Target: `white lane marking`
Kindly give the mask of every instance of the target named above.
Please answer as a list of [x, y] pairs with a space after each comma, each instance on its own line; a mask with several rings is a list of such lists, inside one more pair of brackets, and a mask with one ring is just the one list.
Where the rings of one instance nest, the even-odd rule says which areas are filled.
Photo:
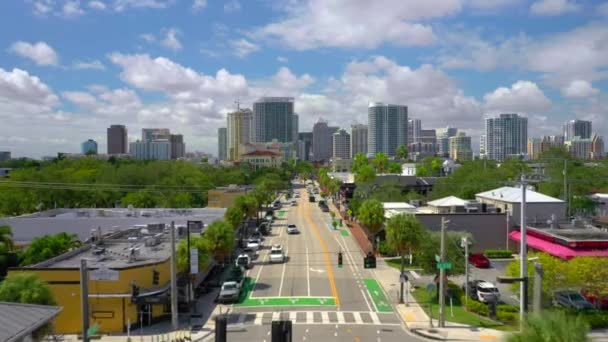
[[[310, 324], [314, 323], [314, 321], [313, 312], [309, 311], [307, 312], [306, 313], [306, 324]], [[305, 331], [308, 332], [308, 329]]]
[[339, 324], [344, 324], [345, 322], [344, 313], [339, 311], [337, 312], [336, 312], [338, 323]]
[[[282, 289], [284, 281], [285, 272], [286, 268], [286, 262], [284, 259], [283, 263], [283, 267], [282, 271], [280, 284], [279, 289], [279, 298], [281, 295]], [[285, 250], [285, 255], [288, 255], [287, 248]]]
[[296, 321], [296, 318], [297, 312], [293, 311], [295, 312], [290, 312], [289, 315], [289, 319], [292, 321]]
[[261, 313], [256, 313], [256, 316], [253, 323], [255, 325], [262, 325], [263, 321], [264, 312]]
[[415, 280], [416, 279], [420, 279], [420, 275], [415, 271], [414, 270], [410, 270], [409, 272]]
[[[343, 236], [339, 236], [342, 240], [343, 244], [341, 244], [339, 240], [334, 235], [334, 238], [336, 241], [346, 252], [347, 259], [349, 259], [349, 263], [351, 264], [351, 268], [358, 278], [361, 278], [361, 276], [358, 272], [358, 267], [354, 260], [354, 259], [348, 248], [345, 248], [347, 245], [346, 241]], [[357, 279], [357, 284], [359, 284], [359, 286], [362, 296], [363, 297], [365, 301], [369, 311], [373, 311], [371, 306], [370, 304], [371, 298], [368, 300], [366, 293], [366, 290], [363, 289], [360, 283], [360, 279]]]
[[356, 324], [360, 324], [364, 322], [363, 321], [361, 317], [361, 314], [358, 312], [353, 312], [353, 317]]
[[280, 319], [280, 312], [273, 312], [272, 315], [272, 321], [276, 321]]
[[309, 297], [311, 294], [310, 279], [310, 275], [309, 256], [309, 250], [307, 244], [306, 242], [306, 260], [307, 278], [307, 292]]
[[324, 311], [322, 312], [321, 313], [322, 319], [322, 323], [325, 324], [329, 323], [329, 319], [328, 312]]
[[379, 317], [378, 316], [376, 312], [370, 312], [369, 314], [374, 324], [375, 324], [379, 325], [380, 323]]
[[313, 268], [309, 268], [309, 270], [317, 273], [325, 273], [325, 270]]

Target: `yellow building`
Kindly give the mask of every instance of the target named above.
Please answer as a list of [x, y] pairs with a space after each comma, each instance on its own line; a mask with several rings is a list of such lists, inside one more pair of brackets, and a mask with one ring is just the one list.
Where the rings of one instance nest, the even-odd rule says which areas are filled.
[[[97, 325], [100, 333], [111, 333], [124, 332], [129, 323], [133, 327], [138, 327], [141, 318], [146, 326], [170, 315], [170, 245], [168, 232], [164, 232], [164, 225], [159, 225], [156, 230], [150, 227], [142, 229], [133, 229], [119, 232], [107, 237], [96, 236], [97, 244], [90, 244], [35, 265], [10, 270], [10, 273], [34, 273], [48, 283], [57, 305], [64, 308], [55, 320], [55, 333], [72, 334], [80, 333], [82, 317], [81, 310], [80, 269], [81, 258], [87, 260], [89, 275], [88, 288], [89, 326]], [[132, 294], [132, 285], [139, 287], [139, 295], [133, 299]]]
[[244, 186], [231, 185], [227, 187], [219, 187], [208, 191], [208, 203], [207, 207], [212, 208], [229, 208], [234, 204], [237, 197], [243, 195], [247, 194], [253, 188]]

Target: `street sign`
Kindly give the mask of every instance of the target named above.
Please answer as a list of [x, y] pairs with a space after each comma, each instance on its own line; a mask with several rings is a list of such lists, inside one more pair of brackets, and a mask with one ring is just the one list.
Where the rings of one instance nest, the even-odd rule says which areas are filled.
[[441, 262], [441, 257], [439, 255], [435, 255], [435, 260], [437, 263]]
[[406, 283], [408, 280], [407, 274], [403, 273], [401, 274], [399, 279], [400, 283]]
[[95, 324], [89, 328], [86, 333], [87, 337], [90, 337], [97, 334], [98, 330], [98, 326], [99, 325]]
[[198, 249], [194, 248], [190, 250], [190, 266], [191, 274], [198, 274], [199, 272], [199, 267], [198, 269], [199, 263], [199, 258]]
[[92, 270], [89, 273], [89, 278], [90, 280], [99, 281], [118, 281], [119, 279], [119, 272], [115, 270], [108, 269], [106, 265], [101, 265], [98, 269]]
[[452, 264], [449, 262], [439, 262], [441, 263], [437, 263], [437, 269], [450, 269], [452, 268]]

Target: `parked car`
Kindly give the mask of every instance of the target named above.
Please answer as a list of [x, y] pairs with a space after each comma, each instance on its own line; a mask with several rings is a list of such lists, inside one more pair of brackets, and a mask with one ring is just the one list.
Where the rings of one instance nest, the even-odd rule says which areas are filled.
[[258, 256], [258, 252], [250, 248], [247, 248], [247, 247], [243, 249], [241, 254], [245, 254], [249, 256], [250, 260], [256, 260]]
[[235, 265], [239, 267], [243, 267], [247, 269], [251, 268], [252, 266], [252, 261], [250, 255], [245, 253], [242, 253], [236, 258]]
[[320, 207], [328, 205], [327, 204], [325, 200], [321, 200], [318, 202], [318, 206]]
[[241, 288], [240, 283], [233, 281], [227, 281], [222, 284], [219, 295], [218, 294], [217, 302], [222, 303], [233, 303], [239, 300]]
[[482, 268], [490, 268], [491, 264], [490, 261], [484, 254], [480, 253], [474, 253], [469, 255], [469, 263], [473, 264], [475, 267]]
[[309, 202], [315, 202], [316, 200], [314, 195], [310, 195], [309, 198]]
[[327, 205], [324, 205], [320, 206], [321, 211], [324, 212], [328, 212], [330, 211], [328, 206]]
[[249, 248], [255, 251], [259, 251], [257, 250], [261, 249], [262, 245], [261, 241], [259, 239], [251, 238], [253, 239], [249, 239], [247, 243], [247, 248]]
[[265, 239], [262, 233], [259, 229], [255, 229], [257, 230], [253, 232], [250, 238], [253, 239], [259, 239], [260, 241], [264, 241]]
[[295, 224], [289, 224], [287, 227], [287, 233], [290, 234], [299, 234], [299, 231]]
[[292, 200], [291, 203], [292, 206], [297, 206], [298, 204], [299, 203], [295, 200]]
[[585, 298], [588, 301], [592, 304], [597, 308], [603, 310], [608, 310], [608, 295], [602, 296], [598, 298], [598, 297], [592, 294], [585, 290], [582, 290], [581, 293]]
[[[474, 280], [469, 282], [469, 296], [474, 299], [484, 303], [494, 302], [500, 300], [500, 294], [498, 289], [493, 283], [482, 280]], [[463, 288], [468, 284], [463, 284]]]
[[262, 235], [266, 236], [270, 235], [271, 231], [271, 226], [269, 222], [262, 222], [258, 228], [258, 230]]
[[588, 301], [580, 292], [572, 290], [558, 290], [553, 293], [553, 304], [555, 305], [577, 310], [583, 310], [594, 309], [593, 304]]
[[285, 258], [284, 254], [283, 249], [281, 245], [275, 245], [271, 247], [270, 258], [270, 262], [276, 262], [283, 263]]

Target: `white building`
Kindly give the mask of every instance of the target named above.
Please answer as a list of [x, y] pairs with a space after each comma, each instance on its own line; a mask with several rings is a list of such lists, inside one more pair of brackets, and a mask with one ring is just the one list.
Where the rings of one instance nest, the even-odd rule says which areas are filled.
[[510, 156], [515, 156], [527, 154], [527, 146], [528, 130], [527, 132], [528, 121], [526, 117], [519, 116], [518, 114], [500, 114], [499, 117], [489, 118], [486, 119], [486, 131], [485, 152], [488, 159], [499, 161], [503, 161]]
[[593, 144], [591, 139], [585, 139], [575, 136], [572, 140], [568, 140], [564, 143], [566, 148], [573, 158], [582, 159], [590, 159], [592, 155]]
[[[545, 195], [527, 188], [526, 193], [526, 214], [527, 220], [531, 226], [536, 222], [541, 223], [545, 223], [555, 217], [556, 220], [563, 220], [566, 216], [566, 203], [562, 200]], [[483, 204], [495, 205], [497, 211], [509, 213], [510, 220], [516, 224], [520, 219], [521, 214], [520, 211], [522, 199], [522, 189], [514, 187], [502, 187], [496, 189], [476, 194], [477, 201]]]
[[370, 102], [368, 109], [368, 156], [373, 157], [378, 153], [382, 152], [391, 157], [395, 156], [397, 148], [403, 145], [407, 145], [408, 139], [407, 135], [408, 117], [408, 107], [403, 105], [384, 104], [380, 102]]
[[421, 121], [422, 120], [413, 118], [408, 120], [408, 145], [413, 143], [417, 143], [421, 141], [421, 132], [422, 130]]
[[417, 164], [413, 163], [403, 163], [401, 169], [402, 167], [402, 173], [400, 173], [404, 176], [416, 176], [417, 168]]
[[139, 141], [130, 143], [130, 149], [129, 151], [132, 157], [137, 160], [171, 160], [171, 144], [169, 140], [155, 140], [153, 141]]
[[333, 145], [333, 154], [332, 158], [337, 159], [335, 158], [344, 159], [350, 159], [351, 153], [350, 148], [351, 142], [351, 138], [350, 134], [343, 129], [339, 129], [335, 134], [334, 132], [332, 141]]

